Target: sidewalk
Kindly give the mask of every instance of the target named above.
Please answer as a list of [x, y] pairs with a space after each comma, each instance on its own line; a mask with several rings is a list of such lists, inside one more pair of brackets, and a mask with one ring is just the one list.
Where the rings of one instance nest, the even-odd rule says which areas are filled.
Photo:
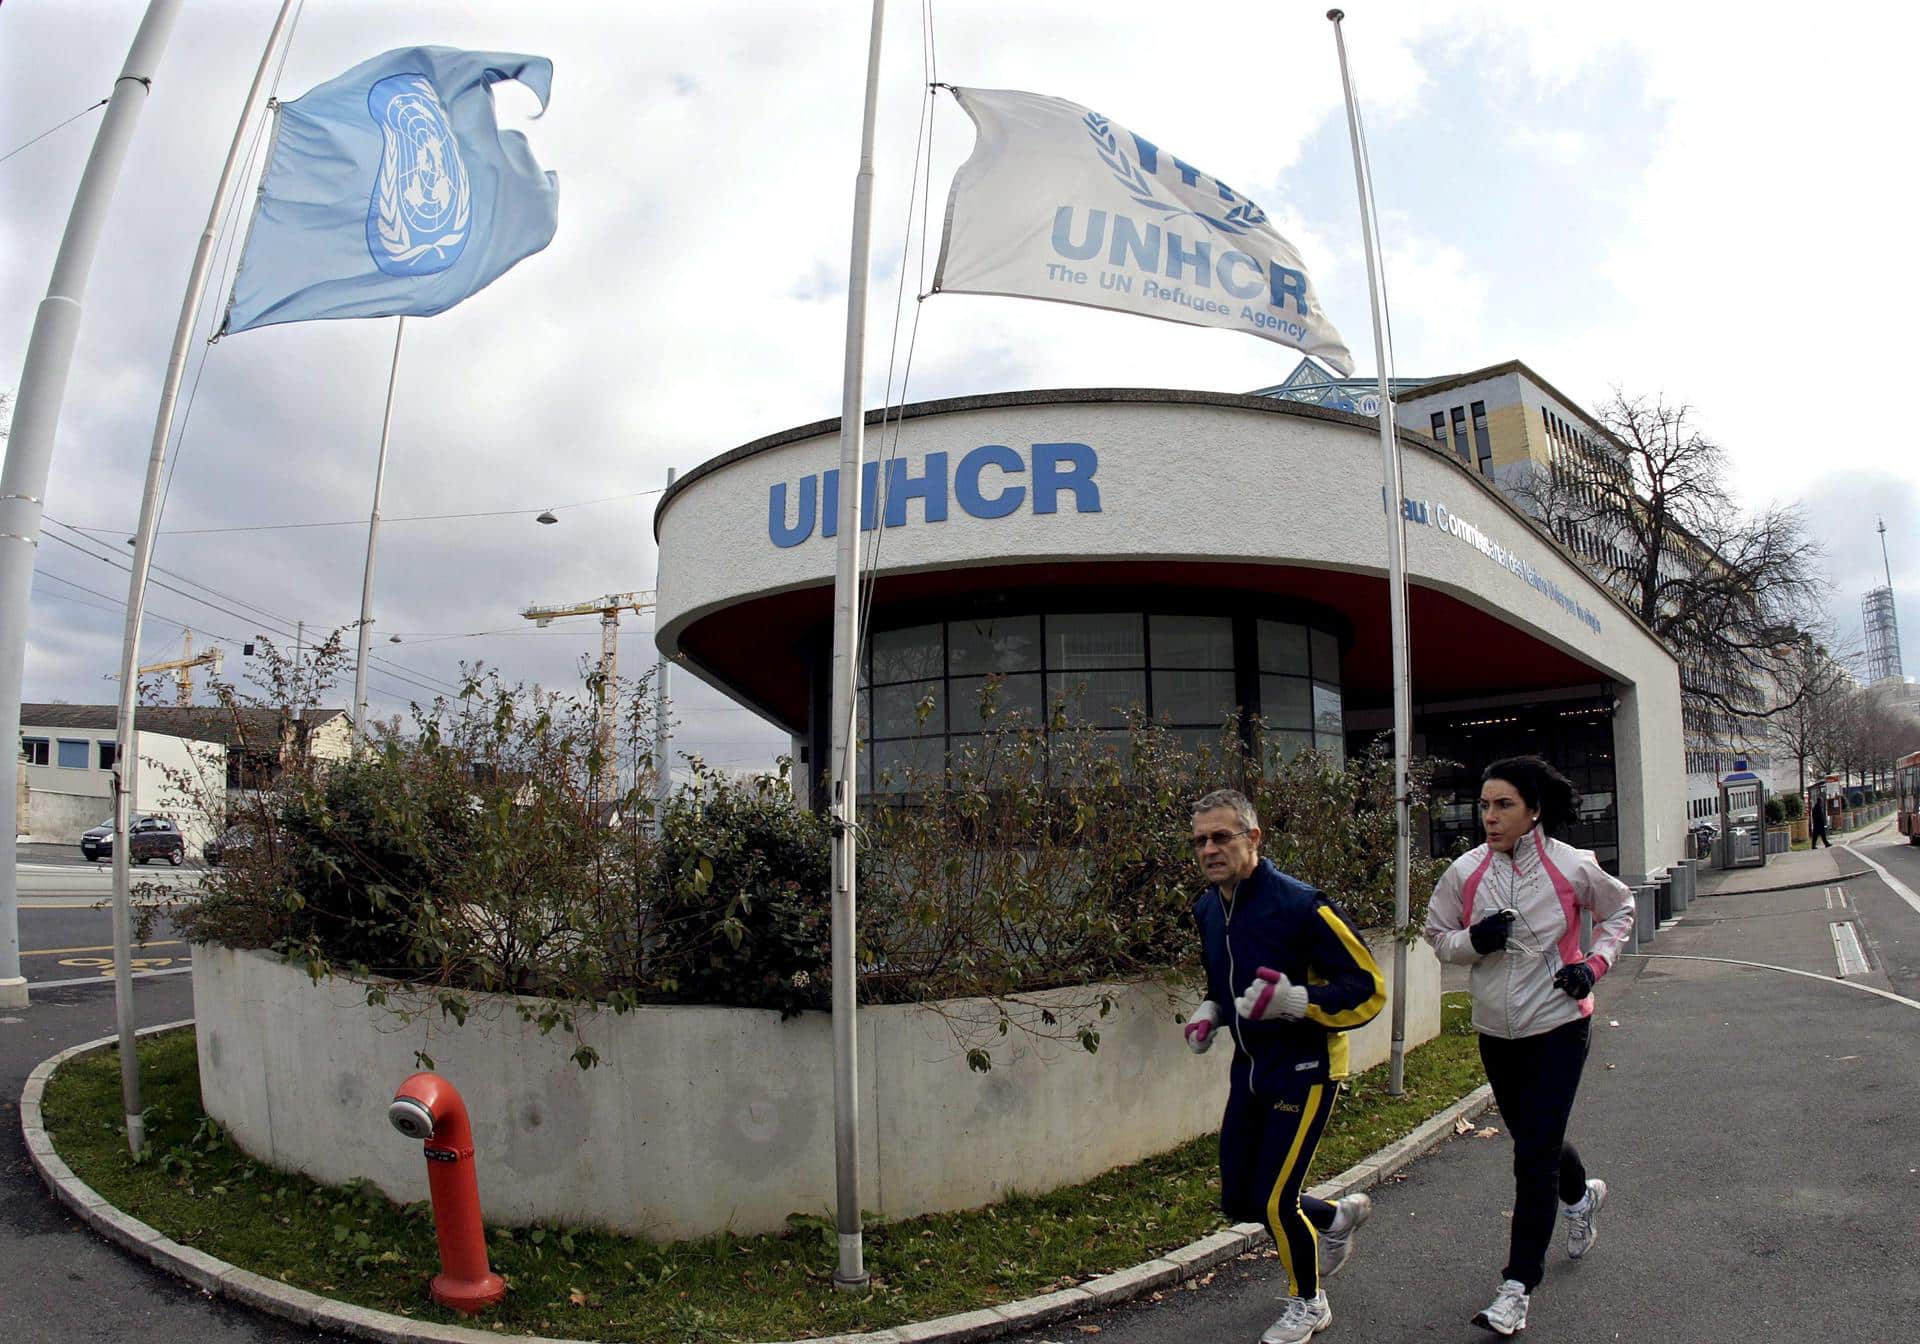
[[1871, 871], [1846, 855], [1841, 845], [1871, 837], [1892, 824], [1890, 818], [1840, 836], [1838, 845], [1769, 855], [1763, 867], [1720, 870], [1702, 866], [1697, 870], [1697, 894], [1703, 896], [1765, 891], [1814, 886], [1847, 879]]

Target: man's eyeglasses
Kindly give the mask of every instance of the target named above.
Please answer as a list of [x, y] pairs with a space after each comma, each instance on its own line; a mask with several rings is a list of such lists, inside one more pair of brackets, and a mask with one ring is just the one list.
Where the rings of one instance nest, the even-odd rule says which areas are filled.
[[1244, 829], [1235, 831], [1215, 831], [1191, 836], [1190, 841], [1193, 850], [1197, 853], [1202, 851], [1210, 845], [1215, 847], [1224, 848], [1235, 838], [1249, 834], [1249, 830]]

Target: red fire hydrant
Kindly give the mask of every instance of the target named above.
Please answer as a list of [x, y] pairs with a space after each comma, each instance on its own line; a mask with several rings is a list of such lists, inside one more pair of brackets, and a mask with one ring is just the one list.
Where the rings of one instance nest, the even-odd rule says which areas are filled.
[[443, 1271], [430, 1282], [432, 1300], [464, 1314], [474, 1315], [499, 1301], [505, 1292], [504, 1280], [489, 1268], [479, 1201], [472, 1135], [466, 1105], [453, 1085], [435, 1073], [419, 1072], [406, 1079], [398, 1089], [387, 1113], [392, 1125], [407, 1137], [423, 1140], [432, 1206]]

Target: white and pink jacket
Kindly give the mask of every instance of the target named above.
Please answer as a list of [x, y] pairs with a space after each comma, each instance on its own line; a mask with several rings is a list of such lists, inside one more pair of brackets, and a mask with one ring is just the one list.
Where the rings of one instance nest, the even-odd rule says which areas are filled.
[[[1537, 1035], [1593, 1013], [1593, 996], [1576, 1001], [1552, 983], [1560, 967], [1581, 960], [1579, 910], [1593, 913], [1593, 946], [1584, 958], [1597, 980], [1605, 975], [1631, 934], [1636, 914], [1632, 889], [1601, 869], [1591, 853], [1549, 838], [1536, 828], [1520, 839], [1509, 856], [1482, 844], [1453, 862], [1435, 886], [1423, 933], [1441, 961], [1471, 965], [1472, 1021], [1477, 1031], [1508, 1039]], [[1516, 911], [1507, 948], [1483, 956], [1472, 947], [1469, 930], [1478, 919], [1508, 907]]]

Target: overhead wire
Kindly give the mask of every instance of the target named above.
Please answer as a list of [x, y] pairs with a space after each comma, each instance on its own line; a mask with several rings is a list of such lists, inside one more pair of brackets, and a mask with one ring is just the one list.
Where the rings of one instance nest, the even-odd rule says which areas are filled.
[[109, 105], [110, 97], [102, 99], [20, 145], [6, 154], [0, 156], [0, 164], [4, 162], [68, 125], [92, 112]]
[[[366, 527], [367, 519], [357, 519], [242, 525], [195, 528], [157, 528], [158, 534], [175, 536], [341, 527]], [[382, 524], [422, 521], [458, 520], [489, 517], [523, 516], [536, 511], [526, 506], [514, 509], [382, 517]], [[585, 501], [551, 506], [554, 510], [578, 509], [609, 502], [661, 494], [664, 486]], [[68, 524], [76, 531], [109, 536], [123, 534], [127, 529]]]
[[[284, 638], [296, 638], [296, 623], [278, 614], [261, 614], [262, 608], [250, 615], [150, 577], [149, 586], [158, 587], [247, 624], [264, 623], [268, 630]], [[370, 660], [381, 662], [393, 670], [385, 674], [437, 694], [457, 693], [457, 688], [451, 683], [376, 655], [370, 655]], [[131, 573], [131, 566], [117, 556], [92, 551], [54, 532], [44, 532], [43, 536], [124, 573]], [[239, 644], [246, 642], [243, 638], [210, 630], [203, 624], [188, 625], [170, 618], [162, 618], [168, 623], [201, 630], [221, 642]], [[441, 681], [440, 685], [430, 685], [419, 677]], [[125, 609], [124, 599], [108, 599], [117, 601], [121, 610]], [[175, 575], [190, 583], [198, 582]]]

